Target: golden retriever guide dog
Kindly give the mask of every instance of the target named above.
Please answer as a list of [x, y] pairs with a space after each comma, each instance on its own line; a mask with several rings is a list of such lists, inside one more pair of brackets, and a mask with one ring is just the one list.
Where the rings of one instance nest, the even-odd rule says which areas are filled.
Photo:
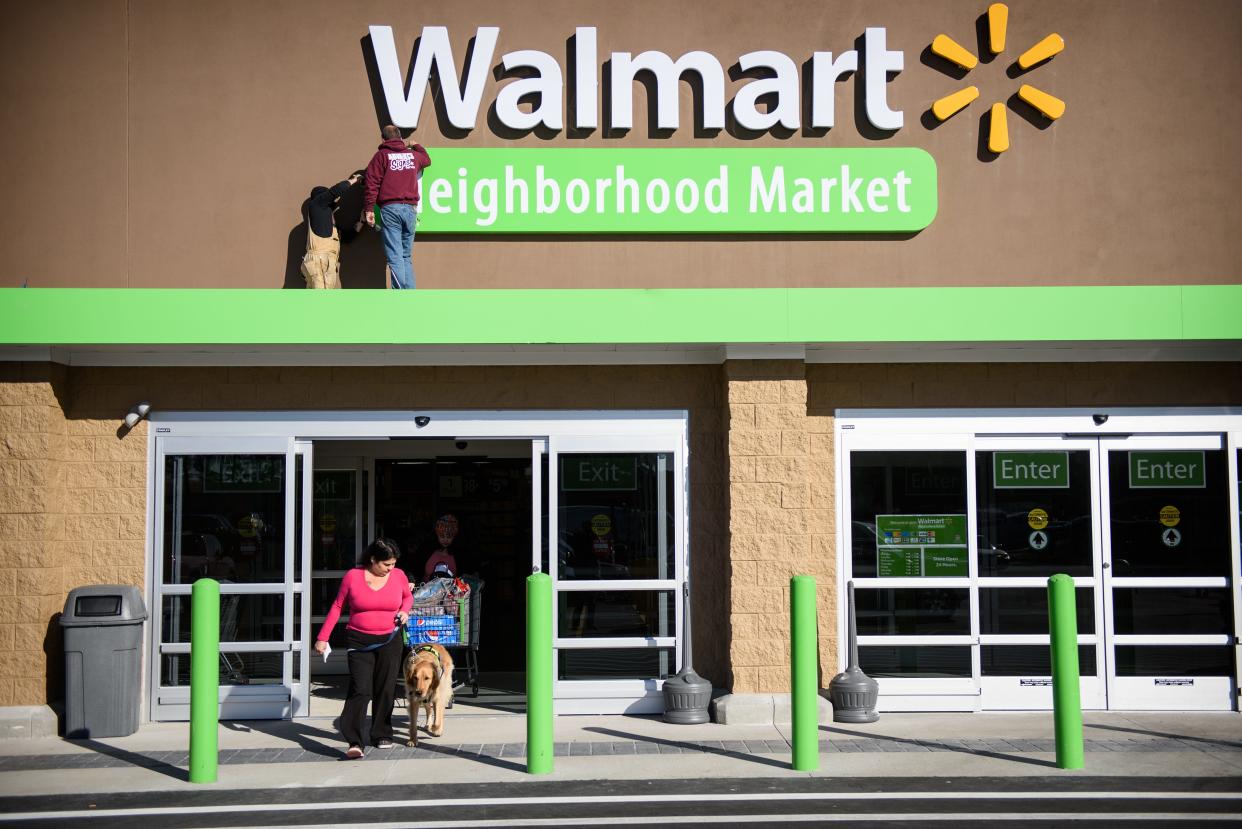
[[407, 746], [417, 747], [417, 721], [420, 708], [426, 708], [426, 726], [429, 734], [435, 738], [443, 735], [445, 710], [453, 695], [453, 660], [449, 651], [440, 645], [423, 644], [414, 647], [404, 663], [404, 678], [408, 696], [409, 724], [409, 737]]

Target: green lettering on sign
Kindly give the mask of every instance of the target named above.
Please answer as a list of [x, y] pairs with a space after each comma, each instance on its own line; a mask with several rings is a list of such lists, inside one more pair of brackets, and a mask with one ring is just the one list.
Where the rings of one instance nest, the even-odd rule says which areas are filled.
[[919, 148], [717, 148], [594, 148], [572, 147], [509, 148], [448, 147], [432, 150], [434, 161], [421, 180], [420, 233], [537, 234], [695, 233], [699, 234], [913, 232], [927, 227], [936, 216], [938, 184], [935, 160]]
[[1205, 453], [1201, 451], [1130, 451], [1128, 455], [1130, 488], [1202, 488], [1206, 487], [1205, 466]]
[[637, 489], [636, 472], [637, 461], [636, 456], [620, 454], [598, 455], [587, 455], [573, 454], [560, 456], [560, 490], [565, 491], [632, 491]]
[[206, 457], [203, 491], [218, 493], [236, 492], [241, 493], [281, 492], [285, 461], [285, 455], [214, 455]]
[[965, 515], [876, 515], [877, 552], [877, 577], [963, 577], [968, 575], [967, 521]]
[[317, 470], [314, 474], [313, 482], [314, 488], [314, 498], [321, 501], [336, 500], [351, 500], [354, 495], [354, 472], [346, 470]]
[[993, 456], [993, 485], [995, 489], [1023, 488], [1034, 489], [1060, 489], [1069, 488], [1068, 451], [1051, 452], [996, 452]]

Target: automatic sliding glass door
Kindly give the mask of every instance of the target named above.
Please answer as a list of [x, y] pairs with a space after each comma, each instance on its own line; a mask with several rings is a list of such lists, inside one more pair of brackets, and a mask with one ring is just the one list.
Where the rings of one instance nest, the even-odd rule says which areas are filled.
[[977, 536], [980, 664], [983, 709], [1048, 709], [1052, 704], [1047, 578], [1060, 572], [1075, 578], [1081, 701], [1086, 710], [1107, 707], [1104, 677], [1105, 654], [1102, 635], [1103, 591], [1098, 587], [1101, 573], [1099, 513], [1098, 440], [1056, 437], [976, 438], [974, 451]]
[[1135, 437], [1122, 441], [1106, 441], [1103, 495], [1106, 516], [1104, 585], [1106, 634], [1110, 648], [1108, 672], [1110, 708], [1155, 710], [1230, 710], [1234, 702], [1235, 656], [1234, 584], [1230, 577], [1232, 568], [1230, 491], [1227, 455], [1219, 435], [1203, 437]]
[[1237, 686], [1238, 522], [1237, 472], [1221, 435], [1042, 435], [997, 437], [941, 430], [927, 434], [843, 434], [843, 482], [851, 521], [846, 540], [846, 571], [855, 580], [861, 668], [879, 681], [885, 710], [1048, 709], [1052, 703], [1046, 588], [1048, 576], [1064, 572], [1076, 580], [1081, 702], [1086, 709], [1145, 710], [1232, 710]]
[[678, 671], [684, 571], [684, 462], [682, 444], [675, 438], [554, 438], [549, 439], [547, 536], [550, 540], [548, 564], [554, 587], [554, 685], [558, 713], [611, 710], [636, 714], [661, 711], [660, 681]]
[[191, 594], [194, 581], [207, 576], [221, 583], [219, 671], [222, 718], [286, 718], [307, 713], [308, 657], [300, 645], [308, 631], [304, 593], [306, 557], [300, 554], [310, 529], [299, 517], [309, 497], [310, 447], [285, 438], [161, 438], [157, 440], [156, 515], [153, 620], [152, 720], [188, 719], [189, 709]]

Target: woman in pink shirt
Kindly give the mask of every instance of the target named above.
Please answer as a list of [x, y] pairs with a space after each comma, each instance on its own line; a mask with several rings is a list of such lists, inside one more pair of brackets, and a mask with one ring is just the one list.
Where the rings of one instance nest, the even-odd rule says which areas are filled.
[[321, 655], [326, 651], [329, 637], [345, 605], [349, 606], [350, 617], [346, 628], [347, 658], [350, 676], [347, 698], [340, 720], [341, 733], [348, 743], [346, 758], [357, 759], [363, 756], [362, 728], [365, 722], [368, 700], [371, 705], [370, 743], [378, 749], [393, 748], [392, 716], [396, 682], [404, 648], [400, 630], [406, 623], [412, 603], [412, 596], [407, 578], [399, 571], [392, 577], [400, 552], [396, 544], [389, 539], [378, 538], [367, 548], [362, 565], [347, 572], [317, 638], [314, 650]]

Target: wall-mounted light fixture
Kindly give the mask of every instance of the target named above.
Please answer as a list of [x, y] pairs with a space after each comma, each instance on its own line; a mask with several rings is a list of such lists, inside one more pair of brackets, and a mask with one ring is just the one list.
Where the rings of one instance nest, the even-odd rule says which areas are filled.
[[151, 408], [150, 404], [144, 401], [133, 406], [124, 417], [124, 423], [127, 428], [131, 429], [147, 416]]

